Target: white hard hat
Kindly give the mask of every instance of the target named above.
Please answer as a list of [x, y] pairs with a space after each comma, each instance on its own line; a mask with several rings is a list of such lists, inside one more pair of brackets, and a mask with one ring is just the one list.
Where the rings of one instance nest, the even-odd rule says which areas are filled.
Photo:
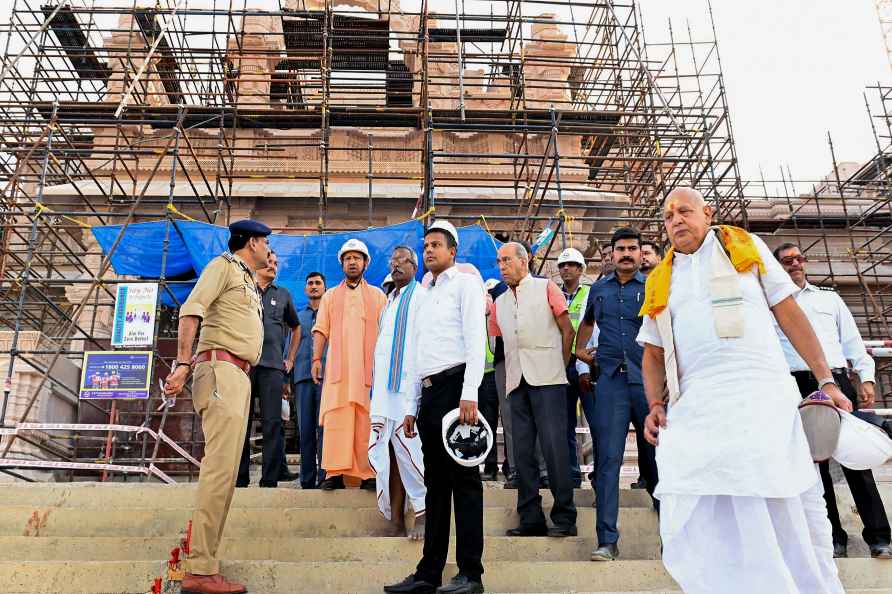
[[831, 398], [820, 390], [811, 394], [800, 402], [798, 406], [803, 429], [806, 436], [812, 457], [814, 462], [823, 462], [830, 458], [837, 448], [840, 433], [841, 419], [840, 410], [835, 407]]
[[364, 255], [368, 264], [371, 259], [369, 251], [365, 243], [358, 239], [351, 238], [342, 245], [338, 252], [338, 257], [339, 261], [342, 261], [343, 255], [349, 252], [358, 252]]
[[500, 282], [498, 279], [490, 278], [485, 281], [484, 286], [485, 287], [487, 291], [491, 290], [497, 286]]
[[467, 467], [475, 467], [482, 463], [486, 458], [494, 444], [494, 436], [490, 426], [482, 414], [478, 414], [478, 423], [474, 425], [459, 423], [459, 416], [460, 410], [456, 408], [444, 416], [442, 422], [442, 436], [444, 448], [449, 456], [458, 464]]
[[429, 233], [436, 230], [444, 231], [453, 237], [457, 245], [459, 242], [459, 238], [458, 233], [453, 224], [446, 220], [440, 220], [434, 221], [431, 225], [425, 232], [425, 236]]
[[557, 265], [560, 266], [561, 264], [569, 262], [576, 263], [585, 268], [586, 264], [583, 254], [578, 250], [571, 247], [562, 251], [557, 260]]
[[841, 410], [841, 424], [838, 442], [832, 457], [844, 467], [854, 470], [867, 470], [881, 466], [892, 457], [892, 440], [882, 429]]
[[394, 282], [390, 273], [388, 273], [382, 282], [382, 286], [386, 286], [388, 283], [393, 284]]

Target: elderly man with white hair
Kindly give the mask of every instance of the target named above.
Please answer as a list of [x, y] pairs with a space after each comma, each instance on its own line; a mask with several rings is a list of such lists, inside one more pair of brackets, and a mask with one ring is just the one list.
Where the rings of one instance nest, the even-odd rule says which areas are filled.
[[[686, 593], [842, 594], [843, 590], [834, 562], [830, 528], [820, 482], [797, 409], [800, 397], [774, 329], [773, 316], [836, 406], [851, 411], [851, 404], [836, 385], [814, 331], [794, 298], [797, 289], [760, 238], [732, 226], [711, 227], [713, 211], [698, 191], [682, 187], [669, 193], [662, 213], [672, 249], [648, 277], [639, 342], [644, 346], [643, 375], [650, 411], [646, 421], [646, 438], [655, 445], [660, 478], [655, 494], [661, 501], [660, 527], [665, 567]], [[668, 406], [664, 401], [664, 386], [668, 386]]]
[[[505, 346], [506, 384], [510, 400], [518, 481], [517, 511], [520, 517], [520, 526], [507, 531], [508, 536], [540, 536], [565, 537], [578, 535], [566, 435], [566, 370], [575, 333], [570, 320], [567, 304], [562, 292], [553, 281], [534, 277], [529, 272], [529, 256], [522, 244], [511, 242], [498, 249], [498, 263], [502, 277], [509, 288], [495, 300], [488, 322], [490, 336], [503, 336]], [[538, 439], [545, 460], [554, 501], [551, 512], [552, 527], [547, 526], [541, 503], [535, 445]]]
[[[417, 434], [410, 436], [405, 433], [403, 425], [408, 404], [415, 401], [420, 385], [414, 381], [414, 366], [419, 312], [428, 292], [415, 279], [418, 267], [416, 251], [407, 246], [398, 246], [393, 250], [389, 264], [393, 288], [390, 292], [380, 320], [374, 355], [375, 363], [371, 402], [371, 433], [369, 437], [369, 461], [376, 474], [376, 487], [379, 510], [387, 519], [392, 521], [397, 532], [403, 532], [412, 540], [423, 540], [425, 528], [425, 504], [424, 465], [420, 439]], [[406, 493], [415, 515], [414, 527], [407, 530], [405, 519], [405, 497]], [[396, 472], [391, 471], [395, 461]]]

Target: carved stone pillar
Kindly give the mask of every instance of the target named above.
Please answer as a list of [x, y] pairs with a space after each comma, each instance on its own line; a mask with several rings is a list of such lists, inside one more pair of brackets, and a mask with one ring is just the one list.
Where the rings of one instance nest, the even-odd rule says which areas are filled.
[[270, 107], [270, 95], [271, 75], [284, 52], [284, 39], [282, 32], [280, 19], [271, 15], [251, 15], [245, 17], [240, 43], [234, 38], [230, 39], [227, 51], [227, 59], [237, 73], [236, 85], [239, 104]]
[[[53, 351], [59, 346], [39, 331], [20, 331], [16, 345], [16, 350], [22, 353], [12, 361], [10, 354], [14, 340], [14, 331], [1, 331], [0, 336], [0, 376], [6, 379], [11, 362], [13, 370], [9, 386], [10, 391], [5, 420], [6, 424], [14, 424], [22, 421], [48, 423], [70, 423], [76, 421], [78, 404], [76, 395], [80, 377], [80, 368], [67, 358], [61, 356], [47, 374], [49, 379], [38, 389], [52, 355], [32, 353], [35, 351]], [[36, 445], [17, 438], [7, 457], [18, 459], [55, 459], [57, 458]], [[42, 444], [52, 452], [69, 454], [73, 444], [65, 440], [49, 440], [48, 432], [28, 432], [28, 439]], [[40, 480], [50, 480], [53, 474], [48, 471], [30, 470], [20, 470], [19, 473]], [[25, 420], [25, 411], [33, 398], [35, 402]], [[10, 437], [3, 437], [0, 441], [0, 448], [4, 448]], [[65, 433], [52, 432], [57, 437]]]
[[568, 80], [572, 59], [575, 55], [575, 46], [567, 42], [568, 36], [559, 27], [554, 14], [544, 14], [537, 18], [556, 22], [538, 22], [533, 24], [531, 35], [533, 41], [525, 45], [526, 60], [524, 66], [525, 87], [524, 92], [527, 109], [546, 109], [553, 105], [557, 108], [567, 108], [570, 97]]
[[[93, 338], [106, 339], [111, 337], [113, 321], [114, 297], [116, 290], [115, 285], [108, 285], [107, 288], [94, 289], [87, 303], [76, 319], [76, 324]], [[97, 241], [89, 230], [85, 230], [82, 235], [87, 251], [84, 260], [84, 264], [91, 272], [91, 278], [98, 274], [102, 259], [102, 253]], [[79, 304], [87, 292], [91, 290], [91, 285], [86, 283], [69, 284], [65, 289], [66, 299], [73, 305]], [[95, 350], [95, 344], [91, 344], [84, 340], [82, 333], [75, 331], [70, 347], [73, 351]], [[120, 278], [109, 270], [104, 277], [108, 280], [114, 280]]]

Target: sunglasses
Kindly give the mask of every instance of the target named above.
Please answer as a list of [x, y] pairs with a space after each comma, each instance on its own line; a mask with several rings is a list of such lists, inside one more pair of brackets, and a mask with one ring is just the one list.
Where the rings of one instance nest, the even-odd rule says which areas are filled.
[[787, 266], [796, 263], [801, 264], [807, 262], [808, 258], [804, 255], [799, 255], [797, 256], [791, 256], [782, 258], [781, 261], [782, 264]]

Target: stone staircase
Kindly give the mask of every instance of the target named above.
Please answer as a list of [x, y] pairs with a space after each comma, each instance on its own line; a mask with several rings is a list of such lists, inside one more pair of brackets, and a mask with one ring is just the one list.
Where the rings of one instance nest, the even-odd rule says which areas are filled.
[[[164, 564], [189, 519], [196, 485], [167, 486], [150, 484], [46, 483], [0, 485], [0, 594], [108, 594], [149, 592], [153, 578], [162, 575]], [[292, 594], [305, 592], [380, 593], [383, 584], [399, 580], [413, 570], [422, 546], [400, 537], [386, 537], [388, 525], [377, 511], [373, 494], [353, 489], [331, 493], [282, 488], [276, 490], [251, 488], [236, 493], [221, 553], [227, 575], [248, 584], [251, 592], [262, 594]], [[593, 543], [593, 491], [577, 490], [580, 538], [506, 538], [503, 531], [516, 525], [515, 492], [489, 487], [485, 492], [485, 584], [488, 591], [504, 593], [613, 592], [664, 593], [679, 591], [660, 563], [657, 518], [644, 491], [621, 490], [621, 561], [594, 564], [588, 560]], [[840, 561], [839, 565], [848, 593], [892, 593], [892, 563], [869, 559], [859, 537], [860, 523], [852, 513], [851, 500], [840, 497], [840, 507], [852, 538], [850, 553], [861, 556]], [[884, 499], [892, 505], [892, 487], [883, 486]], [[457, 570], [451, 562], [445, 570], [446, 579]], [[548, 506], [551, 495], [542, 493]]]

